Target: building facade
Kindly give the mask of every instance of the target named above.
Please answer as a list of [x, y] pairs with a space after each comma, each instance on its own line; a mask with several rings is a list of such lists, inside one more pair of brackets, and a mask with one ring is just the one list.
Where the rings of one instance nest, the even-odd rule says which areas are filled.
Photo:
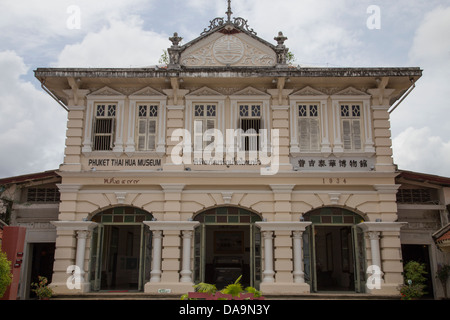
[[[225, 285], [242, 275], [243, 284], [255, 286], [268, 295], [291, 295], [334, 290], [379, 295], [396, 295], [403, 280], [400, 235], [405, 223], [399, 220], [396, 195], [399, 186], [395, 180], [397, 174], [392, 157], [389, 113], [422, 75], [420, 68], [300, 68], [287, 64], [286, 38], [280, 31], [272, 44], [258, 37], [243, 18], [232, 18], [230, 8], [226, 18], [215, 18], [199, 37], [183, 45], [177, 33], [169, 39], [173, 44], [168, 50], [170, 61], [166, 66], [114, 69], [39, 68], [34, 72], [46, 91], [68, 111], [67, 134], [64, 163], [59, 167], [61, 200], [58, 218], [53, 221], [57, 235], [52, 285], [58, 294], [128, 290], [160, 295], [178, 295], [192, 290], [192, 285], [201, 281]], [[77, 274], [79, 283], [68, 281], [72, 273]]]
[[0, 179], [0, 209], [0, 226], [17, 226], [26, 228], [26, 232], [21, 256], [19, 258], [21, 263], [13, 268], [20, 267], [20, 283], [18, 293], [18, 298], [25, 299], [36, 297], [29, 284], [38, 282], [38, 276], [45, 276], [51, 282], [52, 280], [56, 238], [56, 228], [50, 223], [58, 219], [59, 212], [60, 194], [57, 186], [61, 181], [61, 177], [54, 170]]

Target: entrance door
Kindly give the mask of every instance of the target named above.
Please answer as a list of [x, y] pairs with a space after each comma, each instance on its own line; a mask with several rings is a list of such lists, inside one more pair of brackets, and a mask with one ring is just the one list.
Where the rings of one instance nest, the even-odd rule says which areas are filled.
[[355, 291], [354, 270], [354, 262], [352, 234], [350, 226], [315, 226], [314, 231], [315, 236], [314, 240], [315, 244], [315, 268], [317, 287], [318, 291]]
[[93, 291], [105, 290], [110, 291], [137, 290], [142, 291], [145, 283], [149, 281], [151, 258], [151, 232], [141, 224], [118, 225], [108, 224], [106, 225], [99, 225], [94, 231], [92, 239], [92, 249], [90, 273], [91, 287]]
[[227, 285], [235, 282], [238, 277], [242, 276], [241, 283], [244, 287], [249, 286], [258, 287], [261, 280], [261, 239], [259, 229], [252, 223], [260, 220], [259, 216], [246, 210], [232, 207], [223, 207], [209, 210], [196, 216], [195, 220], [200, 221], [201, 225], [196, 228], [195, 237], [194, 260], [194, 279], [196, 283], [203, 282], [215, 284], [218, 289], [222, 289]]
[[425, 245], [403, 244], [401, 246], [404, 265], [410, 261], [416, 261], [425, 264], [427, 274], [424, 275], [426, 279], [426, 286], [425, 291], [427, 292], [424, 297], [430, 298], [434, 298], [433, 289], [433, 282], [431, 277], [432, 273], [431, 272], [430, 263], [429, 246]]
[[[55, 243], [31, 243], [30, 246], [32, 254], [31, 261], [31, 268], [30, 283], [39, 283], [38, 277], [43, 276], [47, 278], [50, 284], [52, 280], [53, 267], [55, 248]], [[30, 298], [37, 297], [34, 291], [30, 290]]]
[[100, 290], [138, 290], [139, 280], [139, 272], [141, 245], [141, 225], [106, 225], [104, 228], [103, 249], [101, 275], [101, 279]]
[[365, 261], [364, 240], [362, 230], [355, 225], [361, 221], [361, 217], [347, 210], [339, 208], [321, 208], [305, 215], [305, 220], [313, 222], [311, 226], [307, 228], [303, 236], [305, 281], [309, 283], [313, 292], [324, 291], [339, 291], [360, 292], [364, 292], [365, 274]]

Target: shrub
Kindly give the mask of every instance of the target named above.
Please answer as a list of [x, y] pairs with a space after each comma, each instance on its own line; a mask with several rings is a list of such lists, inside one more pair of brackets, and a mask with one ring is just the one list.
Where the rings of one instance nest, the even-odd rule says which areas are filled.
[[7, 258], [6, 253], [0, 251], [0, 299], [4, 294], [6, 290], [11, 283], [12, 282], [11, 263]]
[[426, 293], [424, 290], [426, 286], [424, 283], [427, 279], [423, 275], [427, 274], [425, 265], [415, 261], [409, 261], [404, 267], [404, 274], [405, 284], [400, 288], [401, 298], [403, 300], [408, 300], [417, 299], [421, 297]]

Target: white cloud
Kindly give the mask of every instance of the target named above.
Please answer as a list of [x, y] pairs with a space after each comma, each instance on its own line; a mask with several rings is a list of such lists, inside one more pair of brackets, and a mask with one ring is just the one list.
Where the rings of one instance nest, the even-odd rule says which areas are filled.
[[55, 64], [58, 67], [140, 67], [158, 64], [158, 62], [163, 50], [170, 46], [170, 42], [167, 35], [163, 35], [150, 31], [142, 30], [143, 22], [139, 17], [130, 17], [125, 21], [112, 19], [108, 26], [103, 27], [99, 32], [87, 34], [81, 42], [76, 44], [66, 45], [60, 54], [58, 60]]
[[20, 79], [28, 70], [22, 58], [12, 51], [1, 51], [0, 56], [0, 95], [1, 99], [0, 110], [0, 155], [0, 177], [10, 176], [58, 168], [63, 159], [66, 119], [66, 112], [61, 108], [47, 95], [42, 91], [37, 89], [29, 82]]
[[[447, 35], [450, 28], [450, 8], [439, 7], [426, 14], [416, 31], [409, 55], [409, 63], [413, 66], [419, 66], [424, 70], [422, 78], [416, 83], [416, 88], [391, 116], [392, 131], [396, 147], [394, 151], [394, 158], [401, 168], [415, 170], [427, 173], [439, 173], [450, 177], [450, 155], [449, 151], [450, 139], [450, 117], [448, 117], [448, 98], [450, 94], [450, 87], [448, 83], [450, 76], [450, 39]], [[412, 168], [403, 168], [404, 164]]]
[[450, 176], [450, 139], [444, 140], [438, 136], [434, 136], [431, 129], [427, 127], [417, 129], [410, 127], [393, 139], [393, 148], [395, 155], [395, 162], [400, 169], [423, 172], [445, 176]]

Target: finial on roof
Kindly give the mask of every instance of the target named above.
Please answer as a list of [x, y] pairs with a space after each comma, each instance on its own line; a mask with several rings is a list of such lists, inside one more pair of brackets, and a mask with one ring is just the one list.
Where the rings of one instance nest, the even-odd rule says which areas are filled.
[[228, 17], [227, 22], [230, 23], [231, 21], [231, 16], [233, 13], [231, 10], [231, 0], [228, 0], [228, 9], [226, 13], [227, 17]]
[[179, 44], [183, 38], [179, 37], [177, 32], [175, 32], [173, 36], [168, 39], [172, 42], [173, 46], [174, 47], [178, 47]]
[[228, 0], [228, 9], [226, 12], [227, 18], [218, 17], [210, 21], [210, 26], [204, 30], [201, 34], [201, 37], [225, 26], [228, 28], [232, 27], [240, 29], [254, 35], [257, 35], [255, 31], [248, 26], [248, 21], [240, 17], [234, 17], [232, 22], [231, 17], [233, 13], [231, 9], [231, 0]]

